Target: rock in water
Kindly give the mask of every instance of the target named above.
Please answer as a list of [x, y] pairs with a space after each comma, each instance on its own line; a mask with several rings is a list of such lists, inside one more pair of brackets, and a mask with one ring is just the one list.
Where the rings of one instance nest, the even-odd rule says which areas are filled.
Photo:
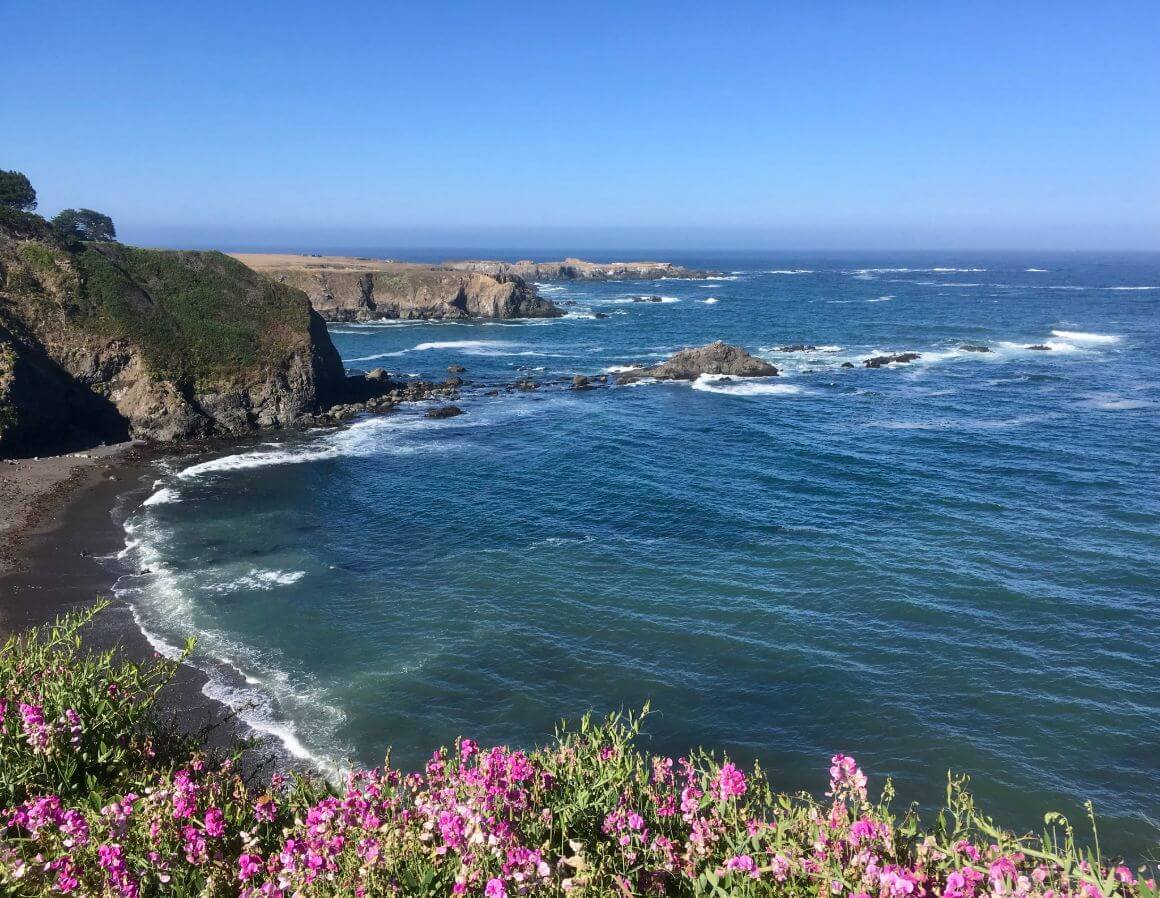
[[656, 295], [649, 295], [647, 296], [644, 295], [633, 297], [633, 303], [659, 303], [663, 301], [663, 297]]
[[960, 351], [982, 353], [988, 353], [992, 351], [989, 347], [975, 344], [965, 344], [959, 347]]
[[466, 369], [463, 365], [456, 363], [448, 366], [447, 370], [451, 374], [455, 374], [464, 373]]
[[653, 378], [661, 380], [693, 380], [703, 374], [722, 374], [743, 377], [765, 377], [778, 375], [778, 369], [767, 362], [752, 355], [742, 348], [718, 341], [706, 346], [682, 350], [663, 363], [650, 368], [624, 373], [616, 382], [624, 385], [645, 378]]
[[1049, 351], [1053, 348], [1051, 346], [1043, 344], [1036, 344], [1026, 347], [1030, 350], [1039, 351]]
[[892, 363], [907, 364], [921, 357], [920, 353], [910, 352], [892, 355], [877, 356], [863, 361], [866, 368], [879, 368]]
[[817, 347], [811, 344], [806, 344], [798, 343], [780, 347], [779, 346], [778, 351], [787, 353], [794, 352], [816, 351]]
[[847, 362], [843, 362], [840, 367], [845, 368], [853, 368], [855, 367], [853, 363], [848, 361]]
[[463, 410], [456, 406], [452, 405], [447, 405], [434, 408], [427, 410], [425, 417], [433, 419], [444, 419], [454, 417], [463, 414]]
[[577, 374], [572, 378], [572, 390], [580, 390], [589, 389], [591, 385], [589, 378], [583, 375]]

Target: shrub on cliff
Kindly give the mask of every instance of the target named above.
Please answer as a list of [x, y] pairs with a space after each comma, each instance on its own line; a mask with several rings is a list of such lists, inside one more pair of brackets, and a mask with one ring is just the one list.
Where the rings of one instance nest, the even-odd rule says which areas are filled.
[[181, 385], [210, 386], [264, 366], [277, 367], [302, 341], [309, 328], [309, 303], [298, 291], [259, 276], [239, 262], [219, 252], [162, 251], [120, 246], [91, 246], [74, 257], [81, 279], [77, 324], [110, 338], [127, 339], [140, 347], [152, 371]]
[[[1055, 816], [1043, 838], [1014, 837], [977, 812], [961, 780], [950, 781], [946, 808], [927, 826], [914, 811], [893, 812], [889, 781], [874, 800], [866, 777], [851, 757], [832, 757], [825, 798], [775, 793], [759, 767], [746, 771], [702, 751], [677, 759], [645, 755], [635, 744], [645, 715], [591, 720], [560, 728], [553, 742], [538, 749], [482, 748], [466, 737], [435, 752], [422, 771], [406, 774], [391, 767], [351, 773], [342, 788], [277, 776], [256, 787], [247, 785], [228, 762], [217, 766], [179, 745], [159, 754], [154, 688], [173, 669], [164, 665], [136, 672], [103, 655], [85, 656], [76, 640], [76, 627], [88, 618], [72, 617], [52, 629], [8, 643], [0, 663], [0, 765], [11, 770], [5, 795], [14, 804], [0, 813], [0, 892], [7, 895], [166, 896], [433, 896], [791, 896], [807, 898], [1157, 898], [1155, 881], [1077, 844], [1068, 823]], [[84, 757], [86, 775], [78, 777], [73, 754]], [[110, 686], [127, 691], [109, 700]]]
[[0, 170], [0, 205], [20, 211], [33, 211], [37, 205], [37, 195], [29, 180], [23, 173], [15, 171]]
[[64, 209], [53, 218], [51, 224], [62, 237], [90, 241], [112, 241], [116, 239], [115, 225], [110, 217], [90, 209]]

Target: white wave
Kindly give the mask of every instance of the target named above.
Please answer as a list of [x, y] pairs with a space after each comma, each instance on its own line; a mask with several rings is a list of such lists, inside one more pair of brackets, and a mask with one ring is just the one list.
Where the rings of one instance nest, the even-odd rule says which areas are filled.
[[361, 357], [357, 357], [347, 358], [342, 361], [346, 362], [361, 362], [372, 361], [392, 357], [397, 357], [405, 354], [407, 350], [384, 352]]
[[180, 497], [176, 490], [169, 488], [161, 488], [155, 492], [142, 502], [142, 506], [151, 506], [170, 503], [181, 502]]
[[[1002, 341], [996, 344], [996, 348], [1010, 353], [1027, 354], [1034, 356], [1045, 354], [1042, 350], [1031, 350], [1029, 346], [1037, 344], [1027, 344], [1008, 341]], [[1051, 352], [1059, 354], [1083, 351], [1074, 344], [1063, 341], [1044, 341], [1043, 345], [1047, 346]]]
[[973, 273], [986, 272], [987, 268], [966, 268], [944, 267], [921, 268], [899, 267], [885, 267], [881, 268], [866, 268], [856, 269], [847, 273], [855, 275], [871, 275], [887, 273]]
[[279, 586], [291, 585], [299, 581], [306, 576], [306, 571], [291, 571], [254, 569], [240, 577], [220, 583], [205, 586], [215, 593], [227, 594], [241, 590], [269, 590]]
[[693, 390], [737, 396], [778, 395], [790, 395], [802, 393], [801, 388], [792, 384], [773, 382], [763, 378], [748, 378], [741, 380], [724, 375], [701, 374], [692, 384]]
[[1119, 286], [1102, 288], [1113, 291], [1153, 291], [1160, 290], [1160, 285], [1154, 286], [1151, 285], [1147, 286]]
[[705, 304], [715, 304], [719, 302], [718, 298], [714, 297], [709, 297], [701, 301]]
[[1095, 394], [1089, 397], [1083, 404], [1096, 409], [1110, 411], [1135, 410], [1154, 407], [1157, 403], [1149, 400], [1143, 399], [1121, 397], [1115, 394]]
[[866, 302], [871, 303], [883, 302], [892, 301], [895, 297], [892, 295], [884, 295], [876, 298], [871, 299], [867, 299]]
[[1068, 341], [1078, 343], [1101, 344], [1108, 344], [1120, 341], [1120, 336], [1094, 333], [1060, 330], [1052, 330], [1052, 335]]
[[669, 304], [680, 302], [680, 298], [669, 296], [661, 296], [659, 301], [655, 301], [650, 299], [640, 299], [637, 297], [650, 296], [647, 294], [634, 294], [629, 296], [605, 300], [601, 302], [612, 304], [638, 304], [642, 305]]
[[614, 374], [640, 370], [641, 366], [627, 365], [615, 365], [604, 368], [602, 373]]
[[766, 272], [767, 274], [778, 275], [797, 275], [813, 273], [813, 270], [801, 269], [789, 269], [787, 270], [771, 270]]
[[[260, 656], [257, 650], [238, 645], [233, 639], [209, 625], [198, 626], [201, 620], [193, 595], [204, 586], [200, 574], [176, 572], [165, 563], [167, 531], [150, 525], [148, 520], [128, 520], [124, 526], [127, 537], [123, 555], [130, 557], [142, 574], [120, 577], [113, 591], [127, 603], [138, 629], [158, 653], [173, 660], [182, 654], [178, 641], [188, 635], [198, 636], [198, 651], [187, 661], [208, 677], [202, 692], [237, 712], [240, 719], [254, 731], [273, 736], [291, 756], [306, 761], [332, 773], [339, 769], [328, 757], [308, 749], [299, 735], [296, 725], [282, 718], [297, 711], [315, 724], [312, 728], [321, 733], [334, 733], [346, 717], [315, 687], [297, 681], [279, 667], [275, 659]], [[294, 581], [303, 576], [303, 572], [257, 571], [253, 575], [258, 582]], [[292, 710], [284, 716], [275, 712], [275, 704]], [[239, 678], [257, 689], [233, 684]]]
[[1024, 272], [1033, 273], [1045, 273], [1049, 270], [1038, 268], [1026, 268]]
[[462, 350], [470, 352], [474, 351], [500, 349], [517, 345], [506, 341], [464, 340], [454, 340], [450, 341], [436, 341], [420, 343], [409, 351], [426, 351], [446, 349]]
[[208, 474], [233, 472], [278, 465], [309, 463], [339, 457], [366, 457], [381, 453], [407, 454], [424, 449], [446, 449], [446, 444], [431, 443], [423, 447], [391, 441], [384, 438], [395, 433], [422, 430], [432, 425], [430, 421], [414, 416], [391, 417], [374, 417], [358, 421], [321, 439], [287, 448], [280, 444], [268, 451], [257, 450], [217, 458], [197, 463], [179, 471], [174, 476], [181, 480], [188, 480]]

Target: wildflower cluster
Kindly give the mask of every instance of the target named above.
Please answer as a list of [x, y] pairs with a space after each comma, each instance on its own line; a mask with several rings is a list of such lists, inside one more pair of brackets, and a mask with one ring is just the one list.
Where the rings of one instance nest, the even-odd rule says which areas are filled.
[[[551, 744], [531, 751], [482, 747], [468, 738], [434, 753], [421, 771], [406, 773], [390, 766], [351, 773], [340, 788], [317, 780], [274, 776], [258, 787], [245, 783], [229, 759], [218, 762], [194, 751], [157, 753], [140, 718], [125, 736], [137, 755], [132, 774], [119, 765], [86, 780], [87, 792], [66, 775], [49, 789], [34, 781], [0, 813], [0, 894], [148, 898], [152, 896], [237, 896], [241, 898], [308, 898], [312, 896], [642, 896], [782, 896], [859, 898], [1158, 898], [1151, 875], [1081, 850], [1063, 820], [1038, 839], [1005, 833], [976, 811], [961, 780], [951, 780], [946, 809], [925, 827], [915, 812], [893, 813], [889, 783], [873, 801], [866, 775], [848, 755], [833, 756], [825, 799], [774, 793], [760, 767], [747, 770], [699, 751], [680, 758], [648, 756], [635, 747], [644, 714], [562, 726]], [[28, 766], [27, 756], [61, 757], [107, 726], [67, 696], [92, 691], [73, 678], [65, 691], [49, 683], [63, 672], [56, 668], [8, 677], [0, 714], [0, 761]], [[41, 654], [27, 642], [6, 648], [0, 674]], [[141, 682], [119, 672], [126, 702], [142, 699]], [[94, 668], [103, 684], [112, 662]]]

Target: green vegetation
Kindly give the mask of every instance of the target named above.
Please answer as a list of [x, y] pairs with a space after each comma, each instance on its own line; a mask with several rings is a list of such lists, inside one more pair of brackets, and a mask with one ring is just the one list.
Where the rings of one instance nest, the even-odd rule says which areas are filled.
[[22, 173], [15, 171], [0, 170], [0, 205], [14, 210], [28, 212], [34, 210], [37, 205], [37, 195], [28, 178]]
[[52, 219], [52, 227], [64, 237], [90, 241], [99, 241], [106, 242], [115, 240], [116, 234], [112, 219], [107, 215], [88, 209], [65, 209]]
[[200, 389], [234, 381], [249, 371], [280, 362], [299, 344], [308, 324], [309, 307], [305, 297], [287, 287], [262, 278], [237, 261], [221, 253], [150, 250], [121, 246], [88, 247], [74, 258], [81, 277], [77, 324], [108, 337], [127, 339], [139, 346], [151, 371], [181, 386]]
[[848, 755], [831, 758], [826, 797], [776, 792], [760, 767], [748, 771], [700, 750], [678, 759], [647, 755], [636, 745], [649, 712], [560, 727], [553, 742], [536, 749], [485, 748], [466, 738], [436, 751], [421, 772], [406, 774], [390, 767], [350, 773], [342, 787], [314, 778], [242, 778], [237, 756], [211, 756], [194, 737], [177, 736], [157, 710], [158, 692], [176, 669], [172, 660], [140, 666], [84, 650], [78, 632], [96, 613], [90, 610], [9, 642], [0, 652], [0, 806], [0, 894], [17, 898], [63, 894], [107, 898], [314, 898], [465, 895], [488, 898], [681, 896], [695, 898], [1158, 898], [1153, 870], [1131, 868], [1102, 852], [1094, 831], [1090, 850], [1081, 843], [1068, 821], [1049, 813], [1041, 836], [1017, 836], [998, 827], [975, 807], [962, 778], [949, 780], [946, 807], [925, 821], [913, 807], [897, 813], [889, 780], [874, 798], [864, 773]]

